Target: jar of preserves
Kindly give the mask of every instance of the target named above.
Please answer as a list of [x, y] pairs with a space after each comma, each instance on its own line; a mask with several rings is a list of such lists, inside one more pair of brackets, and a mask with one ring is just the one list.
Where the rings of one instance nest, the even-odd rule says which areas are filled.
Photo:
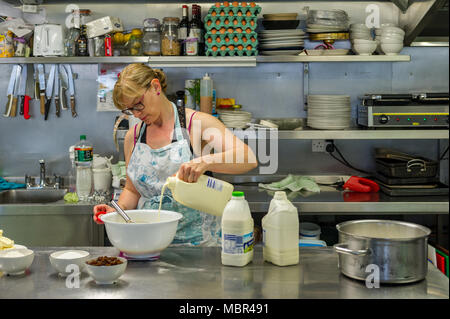
[[131, 35], [129, 41], [128, 40], [129, 55], [134, 56], [138, 56], [142, 55], [142, 42], [143, 34], [141, 30], [139, 29], [133, 29], [131, 33]]
[[163, 56], [177, 56], [181, 55], [181, 45], [178, 39], [178, 27], [180, 19], [176, 17], [165, 17], [163, 20], [162, 32], [161, 37], [161, 52]]
[[161, 44], [160, 21], [157, 19], [153, 18], [149, 18], [144, 20], [143, 50], [143, 54], [149, 56], [157, 56], [161, 55]]

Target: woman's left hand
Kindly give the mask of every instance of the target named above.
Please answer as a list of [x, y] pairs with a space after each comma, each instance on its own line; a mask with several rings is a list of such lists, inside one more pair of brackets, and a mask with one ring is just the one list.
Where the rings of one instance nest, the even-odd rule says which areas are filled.
[[207, 171], [208, 165], [207, 163], [203, 161], [199, 161], [199, 159], [195, 159], [181, 165], [177, 174], [178, 178], [186, 182], [192, 183], [197, 182], [198, 178], [206, 171]]

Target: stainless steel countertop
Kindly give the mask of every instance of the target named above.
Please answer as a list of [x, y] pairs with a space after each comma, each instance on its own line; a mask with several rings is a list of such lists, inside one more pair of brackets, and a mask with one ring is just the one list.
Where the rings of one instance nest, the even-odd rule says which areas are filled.
[[[449, 196], [421, 196], [393, 197], [380, 193], [353, 193], [351, 199], [344, 197], [344, 192], [334, 190], [330, 187], [326, 186], [321, 186], [322, 191], [318, 194], [308, 193], [292, 193], [287, 196], [302, 215], [313, 215], [317, 214], [326, 215], [351, 215], [369, 213], [389, 215], [390, 214], [449, 214]], [[42, 215], [44, 211], [46, 215], [57, 214], [92, 214], [93, 203], [82, 202], [74, 204], [64, 202], [64, 200], [60, 200], [56, 202], [41, 204], [0, 204], [0, 215], [26, 215], [35, 214]], [[254, 185], [249, 186], [243, 185], [235, 185], [235, 190], [243, 191], [253, 213], [266, 213], [274, 192], [266, 190]]]
[[[433, 266], [429, 266], [428, 275], [422, 282], [400, 285], [388, 285], [370, 289], [366, 287], [364, 282], [354, 280], [341, 275], [337, 266], [337, 255], [332, 248], [301, 248], [299, 265], [281, 267], [262, 261], [262, 246], [256, 245], [253, 262], [244, 267], [231, 267], [221, 265], [221, 248], [203, 247], [188, 248], [182, 247], [170, 247], [162, 252], [160, 260], [151, 262], [143, 261], [129, 261], [125, 272], [115, 285], [98, 286], [86, 273], [82, 273], [80, 280], [80, 288], [66, 288], [66, 279], [58, 276], [55, 270], [50, 266], [49, 256], [52, 252], [69, 248], [60, 247], [32, 248], [35, 252], [34, 262], [25, 275], [17, 276], [0, 276], [0, 299], [12, 298], [23, 299], [28, 298], [47, 299], [116, 298], [125, 299], [129, 298], [168, 299], [194, 298], [201, 299], [239, 299], [243, 298], [260, 299], [304, 299], [350, 298], [354, 299], [367, 298], [371, 299], [386, 298], [420, 299], [427, 298], [449, 298], [449, 279]], [[101, 255], [118, 255], [118, 250], [113, 247], [78, 247], [90, 252], [93, 257]]]

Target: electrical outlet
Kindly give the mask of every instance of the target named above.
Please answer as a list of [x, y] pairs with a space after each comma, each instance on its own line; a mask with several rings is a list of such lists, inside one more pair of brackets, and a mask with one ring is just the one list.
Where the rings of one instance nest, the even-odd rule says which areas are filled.
[[312, 140], [312, 152], [326, 152], [326, 146], [332, 144], [332, 141], [330, 140]]

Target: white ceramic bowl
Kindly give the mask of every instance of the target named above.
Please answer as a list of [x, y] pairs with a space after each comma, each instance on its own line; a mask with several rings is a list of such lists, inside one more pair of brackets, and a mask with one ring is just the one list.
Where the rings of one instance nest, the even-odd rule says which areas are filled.
[[352, 43], [363, 44], [373, 44], [377, 42], [374, 40], [358, 39], [354, 39], [353, 38]]
[[127, 261], [125, 258], [119, 257], [114, 256], [122, 261], [122, 264], [115, 265], [109, 266], [99, 266], [89, 265], [87, 260], [85, 263], [87, 272], [94, 280], [98, 284], [112, 284], [118, 280], [121, 275], [125, 272], [127, 265]]
[[386, 32], [398, 34], [402, 36], [405, 36], [405, 31], [398, 27], [393, 27], [390, 26], [386, 27], [381, 27], [382, 33], [386, 33]]
[[30, 267], [34, 259], [34, 252], [29, 249], [25, 249], [19, 248], [21, 249], [11, 249], [0, 251], [0, 271], [6, 274], [13, 275], [20, 275], [24, 273], [26, 269]]
[[354, 43], [352, 47], [354, 52], [360, 55], [371, 55], [376, 50], [377, 46], [377, 42], [376, 41], [372, 41], [374, 42], [369, 44], [365, 43]]
[[381, 42], [381, 50], [387, 55], [398, 55], [401, 51], [403, 48], [403, 44], [401, 43], [402, 44], [385, 43]]
[[72, 265], [76, 265], [80, 273], [85, 269], [85, 263], [89, 257], [89, 252], [81, 250], [64, 250], [60, 251], [57, 251], [50, 254], [49, 259], [51, 264], [54, 268], [59, 274], [64, 277], [70, 274], [75, 272], [76, 268], [72, 266], [68, 268], [66, 266]]
[[169, 246], [176, 234], [178, 222], [183, 216], [177, 212], [162, 210], [160, 212], [160, 216], [158, 216], [158, 210], [127, 210], [126, 213], [135, 223], [126, 223], [121, 216], [114, 212], [103, 215], [101, 218], [104, 223], [108, 237], [113, 246], [123, 252], [126, 256], [134, 258], [149, 258], [159, 256], [160, 252]]
[[403, 46], [403, 40], [401, 40], [394, 38], [387, 37], [383, 37], [380, 39], [380, 43], [384, 43], [397, 44], [402, 44]]
[[390, 34], [388, 35], [384, 35], [384, 34], [378, 38], [381, 40], [397, 40], [395, 41], [403, 43], [404, 39], [404, 37], [397, 35]]
[[365, 25], [367, 24], [351, 24], [350, 27], [351, 32], [353, 30], [369, 30], [369, 28]]

